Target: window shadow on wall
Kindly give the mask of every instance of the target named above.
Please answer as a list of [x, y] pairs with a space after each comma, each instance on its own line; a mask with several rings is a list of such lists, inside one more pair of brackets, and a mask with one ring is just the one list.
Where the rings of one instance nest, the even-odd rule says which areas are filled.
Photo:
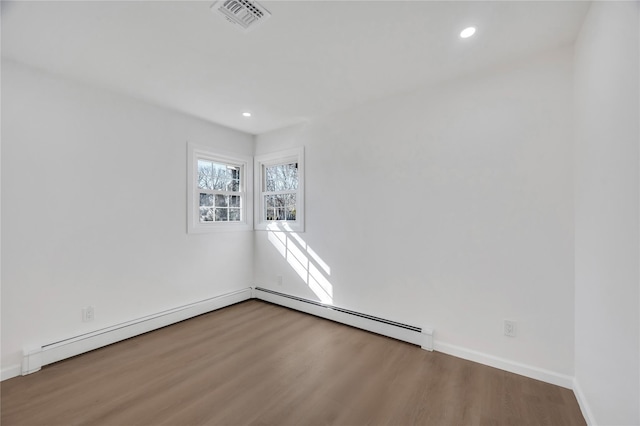
[[327, 304], [333, 304], [333, 287], [328, 278], [331, 272], [329, 267], [298, 234], [292, 231], [288, 224], [284, 223], [273, 223], [267, 226], [268, 236], [268, 240], [288, 263], [290, 267], [294, 270], [320, 300], [320, 302]]

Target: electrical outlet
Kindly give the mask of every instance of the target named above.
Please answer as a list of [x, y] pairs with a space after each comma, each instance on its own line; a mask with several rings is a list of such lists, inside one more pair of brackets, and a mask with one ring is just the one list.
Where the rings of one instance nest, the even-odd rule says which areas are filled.
[[514, 321], [508, 320], [504, 320], [504, 335], [511, 337], [516, 337], [517, 333], [517, 323]]
[[94, 307], [90, 306], [89, 306], [82, 309], [82, 321], [85, 322], [90, 322], [94, 320]]
[[283, 276], [281, 275], [277, 275], [276, 279], [277, 283], [277, 285], [282, 286], [283, 282]]

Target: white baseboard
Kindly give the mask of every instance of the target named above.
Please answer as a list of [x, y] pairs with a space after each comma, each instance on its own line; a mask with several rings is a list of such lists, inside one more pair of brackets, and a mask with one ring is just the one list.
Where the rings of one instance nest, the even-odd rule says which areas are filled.
[[[186, 305], [140, 318], [130, 321], [67, 339], [62, 341], [33, 348], [25, 348], [24, 352], [22, 368], [17, 371], [23, 375], [37, 371], [43, 366], [102, 347], [126, 339], [194, 317], [209, 312], [252, 298], [251, 288], [241, 290]], [[15, 373], [15, 367], [11, 367], [7, 373], [9, 376]], [[3, 369], [3, 380], [5, 374]]]
[[574, 389], [574, 378], [571, 376], [536, 367], [520, 363], [507, 359], [498, 357], [466, 348], [446, 343], [436, 340], [434, 343], [434, 350], [454, 356], [517, 374], [570, 389]]
[[577, 400], [582, 413], [588, 426], [593, 426], [597, 425], [595, 419], [585, 396], [579, 384], [578, 380], [574, 377], [573, 384], [573, 390]]
[[1, 370], [0, 375], [0, 381], [2, 381], [15, 377], [19, 376], [21, 373], [21, 365], [17, 364], [16, 365], [10, 366], [5, 368]]
[[253, 289], [253, 297], [313, 315], [396, 339], [418, 345], [425, 350], [433, 351], [433, 330], [421, 328], [371, 316], [328, 305], [258, 287]]

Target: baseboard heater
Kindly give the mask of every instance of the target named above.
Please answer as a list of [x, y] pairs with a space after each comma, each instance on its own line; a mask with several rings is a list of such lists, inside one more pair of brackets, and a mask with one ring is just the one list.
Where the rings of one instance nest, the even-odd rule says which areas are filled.
[[38, 347], [26, 348], [23, 351], [21, 374], [26, 375], [38, 371], [43, 366], [105, 346], [209, 312], [252, 298], [252, 292], [251, 287], [241, 290], [189, 304], [130, 321]]
[[404, 341], [417, 345], [429, 351], [433, 350], [433, 331], [376, 317], [302, 298], [258, 287], [244, 289], [179, 307], [137, 319], [58, 341], [35, 347], [24, 348], [20, 374], [25, 375], [38, 371], [44, 366], [160, 328], [252, 298], [259, 299], [348, 325]]
[[320, 317], [362, 329], [417, 345], [426, 350], [433, 351], [433, 330], [417, 327], [373, 316], [299, 297], [255, 286], [253, 290], [253, 297]]

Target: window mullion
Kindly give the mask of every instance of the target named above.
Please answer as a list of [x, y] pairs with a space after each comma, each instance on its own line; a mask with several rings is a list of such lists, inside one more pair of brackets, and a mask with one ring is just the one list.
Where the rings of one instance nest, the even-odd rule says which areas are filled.
[[286, 190], [284, 191], [263, 191], [262, 194], [265, 195], [281, 195], [292, 194], [296, 194], [299, 192], [296, 190]]

